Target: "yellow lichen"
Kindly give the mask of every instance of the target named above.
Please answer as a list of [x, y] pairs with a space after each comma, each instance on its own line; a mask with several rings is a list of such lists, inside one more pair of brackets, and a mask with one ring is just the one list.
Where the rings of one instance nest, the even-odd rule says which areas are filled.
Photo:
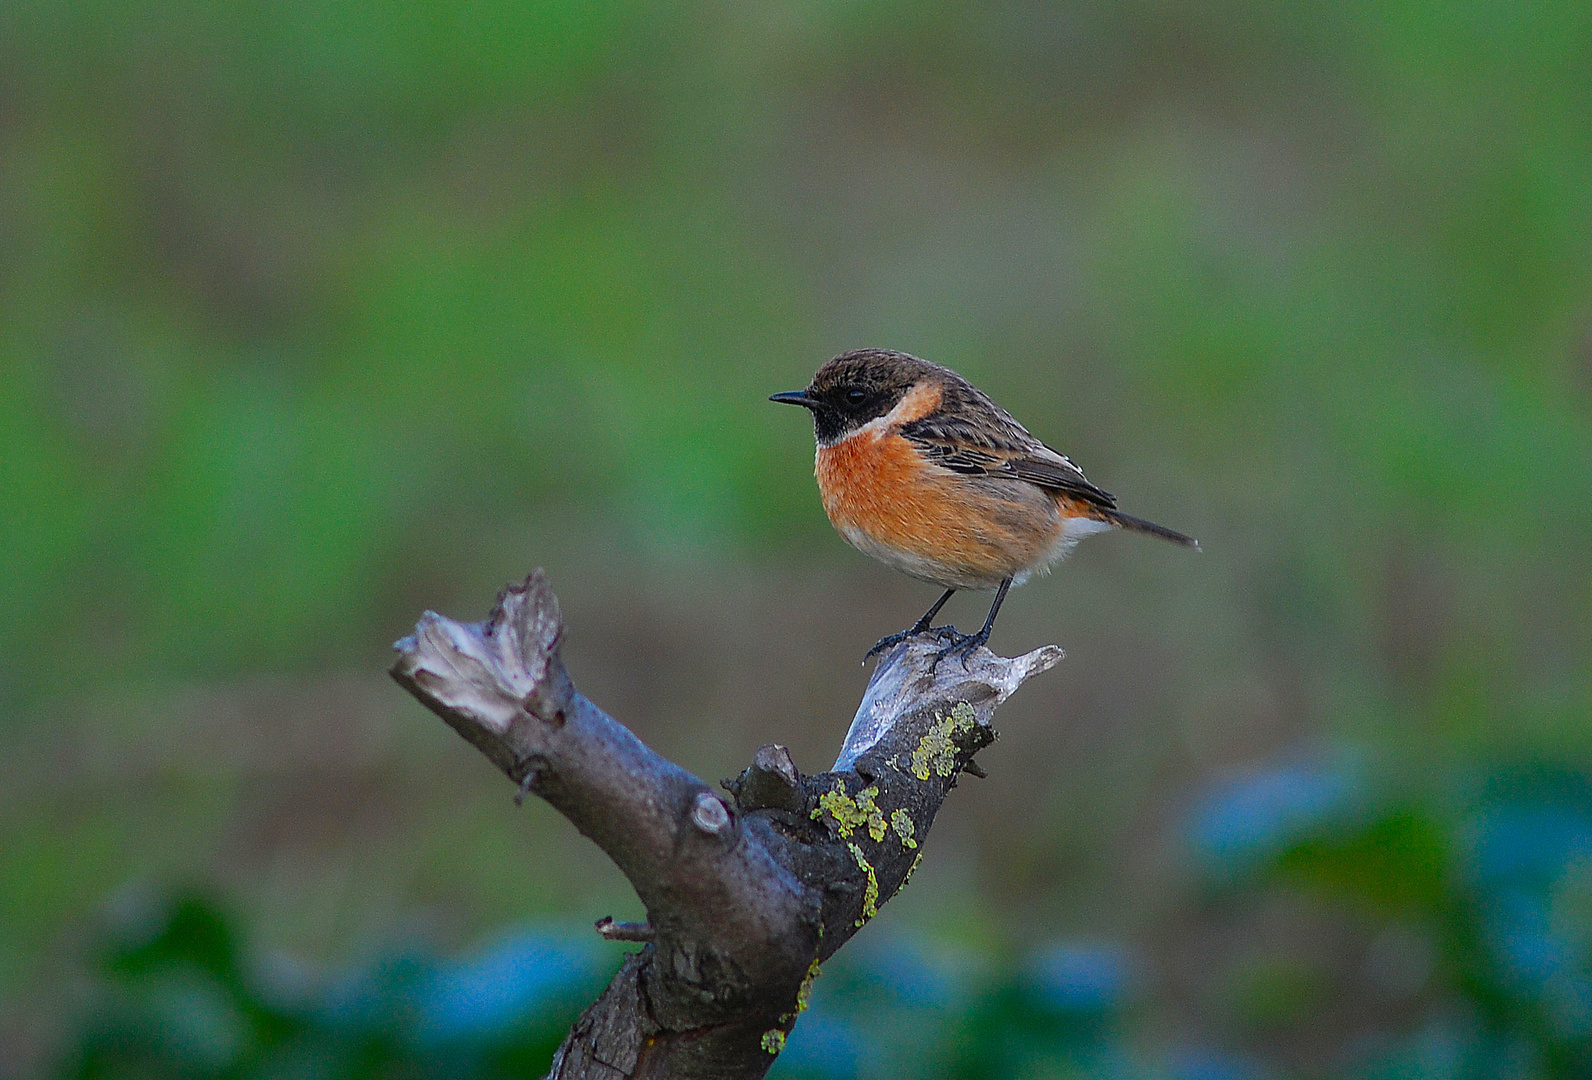
[[951, 721], [947, 718], [935, 723], [921, 739], [911, 758], [911, 772], [920, 780], [928, 780], [931, 775], [950, 776], [956, 748], [950, 739]]
[[902, 809], [896, 809], [891, 813], [890, 824], [905, 849], [914, 849], [918, 847], [915, 837], [915, 825], [909, 815]]
[[799, 1014], [808, 1008], [810, 995], [813, 983], [820, 973], [820, 961], [815, 957], [812, 961], [804, 978], [798, 989], [796, 997], [796, 1013]]
[[971, 731], [976, 723], [976, 714], [968, 703], [959, 701], [950, 713], [932, 725], [911, 755], [911, 773], [920, 780], [928, 780], [932, 774], [949, 778], [954, 771], [957, 748], [952, 736]]
[[857, 807], [865, 814], [867, 827], [870, 836], [876, 842], [882, 842], [887, 830], [885, 819], [875, 800], [879, 793], [878, 786], [870, 786], [859, 792], [856, 797]]
[[786, 1040], [786, 1034], [782, 1029], [774, 1028], [764, 1033], [761, 1040], [762, 1049], [771, 1055], [778, 1055], [784, 1047]]
[[795, 1008], [779, 1017], [779, 1024], [787, 1030], [809, 1006], [809, 1001], [812, 985], [820, 973], [820, 961], [815, 957], [811, 962], [802, 982], [799, 986], [795, 1000]]
[[907, 886], [922, 860], [924, 852], [920, 851], [919, 852], [910, 866], [897, 890], [897, 894]]
[[813, 810], [810, 815], [813, 820], [818, 820], [826, 811], [835, 825], [838, 835], [842, 838], [849, 837], [855, 829], [867, 824], [867, 814], [860, 809], [856, 801], [846, 794], [843, 783], [837, 779], [832, 789], [820, 795], [817, 806]]
[[831, 790], [820, 795], [817, 806], [810, 814], [813, 820], [818, 820], [827, 812], [840, 838], [849, 838], [854, 831], [865, 827], [872, 838], [877, 842], [883, 839], [887, 828], [885, 820], [875, 801], [879, 793], [877, 785], [860, 790], [854, 798], [846, 794], [843, 782], [837, 779]]
[[854, 926], [859, 928], [878, 913], [877, 903], [879, 895], [879, 887], [876, 873], [859, 846], [849, 842], [848, 847], [858, 865], [867, 875], [867, 880], [862, 910], [862, 917], [855, 921]]

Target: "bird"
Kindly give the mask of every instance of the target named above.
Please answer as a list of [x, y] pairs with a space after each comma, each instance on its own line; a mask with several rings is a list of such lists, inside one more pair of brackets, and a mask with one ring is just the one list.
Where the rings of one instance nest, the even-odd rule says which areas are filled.
[[[903, 352], [872, 348], [848, 351], [822, 364], [806, 389], [773, 394], [769, 400], [810, 410], [816, 439], [815, 475], [823, 507], [833, 526], [852, 547], [916, 579], [942, 587], [945, 592], [911, 628], [878, 641], [864, 659], [913, 637], [930, 634], [947, 644], [934, 656], [934, 668], [946, 657], [961, 652], [964, 668], [973, 651], [987, 642], [1008, 590], [1065, 557], [1083, 537], [1116, 529], [1142, 533], [1198, 550], [1198, 541], [1185, 534], [1119, 510], [1114, 496], [1092, 483], [1071, 459], [1046, 445], [984, 393], [951, 369]], [[948, 600], [959, 590], [996, 591], [982, 628], [970, 635], [931, 622]]]

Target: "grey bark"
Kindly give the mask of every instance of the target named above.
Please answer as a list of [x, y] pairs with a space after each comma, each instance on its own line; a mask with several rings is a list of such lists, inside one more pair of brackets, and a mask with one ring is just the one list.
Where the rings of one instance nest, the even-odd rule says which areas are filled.
[[602, 848], [629, 879], [648, 911], [646, 924], [598, 923], [599, 932], [610, 938], [644, 942], [571, 1029], [552, 1064], [551, 1080], [751, 1080], [767, 1073], [799, 1015], [819, 965], [851, 938], [909, 879], [942, 801], [979, 750], [994, 740], [991, 714], [1024, 680], [1058, 662], [1063, 652], [1052, 645], [1009, 660], [980, 647], [967, 661], [931, 662], [939, 643], [927, 638], [905, 642], [880, 659], [832, 771], [803, 778], [783, 746], [765, 745], [739, 778], [727, 782], [728, 802], [693, 775], [664, 759], [576, 691], [559, 657], [563, 625], [557, 598], [539, 569], [523, 583], [504, 588], [485, 623], [461, 624], [427, 611], [412, 635], [398, 642], [394, 678], [529, 792], [548, 801]]

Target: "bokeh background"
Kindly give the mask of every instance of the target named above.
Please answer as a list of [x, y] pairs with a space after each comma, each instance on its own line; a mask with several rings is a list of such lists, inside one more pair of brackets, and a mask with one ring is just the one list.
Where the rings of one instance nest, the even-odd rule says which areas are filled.
[[[571, 671], [589, 696], [699, 776], [733, 776], [762, 742], [786, 742], [805, 771], [827, 768], [865, 682], [867, 644], [914, 619], [935, 594], [844, 548], [817, 506], [807, 417], [765, 402], [847, 347], [900, 347], [960, 369], [1135, 511], [1200, 536], [1202, 556], [1120, 534], [1092, 541], [1055, 575], [1013, 594], [992, 643], [1005, 654], [1056, 641], [1069, 658], [1003, 708], [985, 779], [950, 798], [911, 888], [826, 969], [777, 1078], [1542, 1078], [1592, 1075], [1592, 14], [1584, 0], [1171, 4], [1152, 0], [835, 2], [7, 0], [0, 26], [0, 1077], [535, 1077], [569, 1019], [620, 960], [589, 922], [641, 914], [623, 878], [545, 806], [513, 807], [509, 782], [384, 677], [390, 646], [425, 608], [477, 619], [501, 584], [544, 564], [564, 600]], [[976, 624], [986, 598], [958, 597], [952, 619]]]

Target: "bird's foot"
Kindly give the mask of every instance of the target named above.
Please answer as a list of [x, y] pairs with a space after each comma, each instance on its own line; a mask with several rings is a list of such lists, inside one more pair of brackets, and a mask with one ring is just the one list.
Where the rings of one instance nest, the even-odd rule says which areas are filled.
[[962, 638], [954, 626], [948, 624], [943, 626], [935, 627], [920, 623], [904, 631], [881, 638], [865, 655], [864, 661], [907, 640], [923, 635], [930, 635], [939, 640]]
[[979, 631], [972, 634], [963, 635], [955, 632], [954, 627], [950, 627], [952, 640], [950, 644], [935, 654], [930, 667], [931, 674], [936, 671], [939, 663], [947, 657], [958, 653], [962, 654], [962, 665], [965, 672], [973, 651], [986, 644], [990, 636], [991, 628], [987, 625]]

